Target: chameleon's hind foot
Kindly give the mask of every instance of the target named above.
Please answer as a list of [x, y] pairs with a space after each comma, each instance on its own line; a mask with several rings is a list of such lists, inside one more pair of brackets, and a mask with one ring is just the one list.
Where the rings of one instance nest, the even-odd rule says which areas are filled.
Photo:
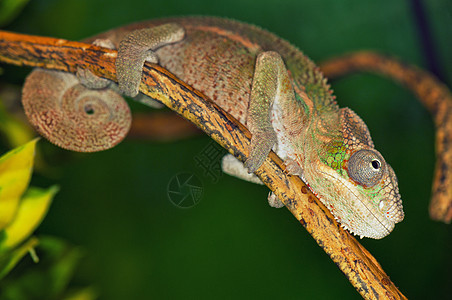
[[79, 82], [84, 86], [89, 89], [102, 89], [106, 88], [110, 86], [112, 82], [110, 80], [99, 77], [93, 73], [88, 69], [85, 69], [78, 67], [76, 72], [76, 76]]
[[[76, 72], [76, 76], [79, 82], [84, 86], [89, 89], [101, 89], [106, 88], [111, 86], [113, 82], [107, 79], [99, 77], [93, 73], [89, 69], [85, 69], [78, 67]], [[116, 49], [112, 41], [107, 39], [97, 39], [91, 44], [98, 46], [110, 49]]]
[[269, 206], [276, 208], [281, 208], [285, 206], [283, 202], [272, 192], [269, 192], [268, 199]]
[[230, 154], [226, 154], [222, 159], [222, 168], [223, 172], [232, 176], [234, 176], [243, 180], [259, 184], [263, 184], [261, 180], [254, 174], [253, 173], [249, 174], [246, 168], [245, 170], [244, 164], [232, 155]]
[[135, 97], [139, 92], [139, 87], [141, 80], [143, 67], [145, 60], [157, 64], [158, 58], [154, 51], [162, 46], [177, 42], [183, 39], [185, 34], [184, 28], [178, 24], [174, 23], [169, 23], [155, 27], [136, 30], [131, 33], [119, 43], [118, 56], [116, 60], [116, 69], [119, 88], [126, 96]]

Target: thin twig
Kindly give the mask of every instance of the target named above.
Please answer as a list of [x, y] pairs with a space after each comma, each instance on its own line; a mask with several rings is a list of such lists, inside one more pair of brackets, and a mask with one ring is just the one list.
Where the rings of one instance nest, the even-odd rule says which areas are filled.
[[[406, 299], [389, 278], [374, 257], [347, 232], [343, 230], [323, 204], [312, 194], [298, 176], [289, 176], [284, 173], [284, 167], [280, 158], [272, 152], [256, 173], [265, 184], [272, 190], [313, 237], [319, 245], [331, 258], [363, 297], [369, 299]], [[202, 94], [179, 80], [173, 75], [159, 66], [146, 63], [143, 70], [144, 74], [139, 90], [152, 98], [157, 99], [176, 112], [195, 124], [231, 153], [242, 161], [247, 157], [250, 141], [250, 133], [245, 127]], [[17, 65], [37, 66], [65, 71], [74, 72], [77, 66], [90, 69], [99, 76], [116, 81], [114, 61], [116, 57], [116, 51], [81, 43], [49, 38], [36, 37], [3, 32], [0, 32], [0, 61]]]

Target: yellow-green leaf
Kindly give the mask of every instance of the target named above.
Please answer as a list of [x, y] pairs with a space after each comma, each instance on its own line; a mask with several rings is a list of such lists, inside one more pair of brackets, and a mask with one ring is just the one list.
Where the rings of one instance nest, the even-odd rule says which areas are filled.
[[64, 300], [94, 300], [99, 298], [99, 294], [97, 290], [93, 287], [84, 287], [86, 288], [81, 288], [74, 291], [71, 291], [71, 293], [63, 297]]
[[[13, 276], [8, 276], [0, 281], [0, 299], [65, 299], [64, 295], [79, 264], [81, 259], [84, 255], [84, 251], [80, 247], [75, 247], [60, 239], [49, 236], [39, 236], [39, 245], [35, 248], [40, 255], [40, 262], [36, 264], [24, 266], [16, 269]], [[85, 293], [88, 297], [91, 293]], [[79, 297], [74, 299], [84, 299]], [[91, 299], [86, 297], [85, 300]]]
[[34, 187], [30, 187], [22, 199], [16, 215], [12, 222], [2, 232], [0, 239], [0, 251], [12, 248], [30, 236], [46, 215], [52, 199], [58, 190], [58, 186], [53, 186], [47, 189], [43, 189]]
[[34, 137], [34, 133], [28, 125], [22, 120], [8, 113], [3, 103], [0, 100], [0, 132], [4, 135], [8, 142], [11, 147], [16, 147], [24, 144], [29, 141]]
[[0, 279], [7, 275], [11, 270], [20, 260], [38, 244], [38, 239], [32, 236], [28, 241], [12, 251], [0, 253]]
[[27, 187], [31, 176], [35, 151], [35, 146], [38, 139], [34, 139], [26, 144], [10, 151], [1, 157], [0, 158], [0, 230], [5, 228], [15, 216], [20, 199]]

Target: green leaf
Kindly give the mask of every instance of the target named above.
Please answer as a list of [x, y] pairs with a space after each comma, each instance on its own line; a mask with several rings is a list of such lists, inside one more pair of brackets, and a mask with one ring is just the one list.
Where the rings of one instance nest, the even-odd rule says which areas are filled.
[[3, 102], [0, 98], [0, 131], [5, 137], [11, 147], [16, 147], [22, 145], [31, 140], [34, 136], [34, 132], [32, 131], [30, 126], [25, 123], [22, 119], [18, 118], [7, 111]]
[[28, 241], [12, 251], [0, 253], [0, 280], [7, 275], [16, 264], [30, 251], [38, 244], [38, 239], [32, 236]]
[[0, 252], [14, 247], [31, 235], [44, 218], [50, 205], [51, 201], [58, 190], [58, 186], [53, 186], [47, 189], [43, 189], [34, 187], [30, 187], [24, 196], [21, 201], [15, 217], [11, 223], [3, 230], [3, 234], [0, 238]]
[[36, 143], [39, 139], [34, 139], [26, 144], [10, 151], [1, 157], [0, 158], [0, 230], [4, 229], [12, 220], [16, 214], [20, 199], [29, 183], [32, 171]]
[[30, 0], [0, 0], [0, 26], [4, 26], [5, 25], [11, 21], [21, 12], [23, 8], [29, 1]]
[[39, 238], [39, 244], [36, 248], [40, 261], [36, 264], [30, 264], [31, 262], [24, 261], [24, 265], [21, 264], [21, 268], [17, 268], [2, 280], [0, 282], [0, 299], [61, 299], [74, 273], [75, 269], [83, 255], [83, 251], [79, 247], [74, 247], [63, 241], [57, 238], [47, 236]]
[[84, 288], [78, 289], [67, 294], [63, 299], [66, 300], [93, 300], [98, 298], [98, 291], [93, 287], [86, 287]]

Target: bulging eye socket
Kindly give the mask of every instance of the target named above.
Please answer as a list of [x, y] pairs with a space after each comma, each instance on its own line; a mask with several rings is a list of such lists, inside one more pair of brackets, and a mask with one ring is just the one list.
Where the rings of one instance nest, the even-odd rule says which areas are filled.
[[382, 178], [385, 171], [385, 163], [383, 157], [377, 152], [370, 150], [363, 149], [356, 152], [351, 156], [348, 162], [348, 173], [351, 179], [363, 186], [368, 187], [372, 187], [378, 183]]

